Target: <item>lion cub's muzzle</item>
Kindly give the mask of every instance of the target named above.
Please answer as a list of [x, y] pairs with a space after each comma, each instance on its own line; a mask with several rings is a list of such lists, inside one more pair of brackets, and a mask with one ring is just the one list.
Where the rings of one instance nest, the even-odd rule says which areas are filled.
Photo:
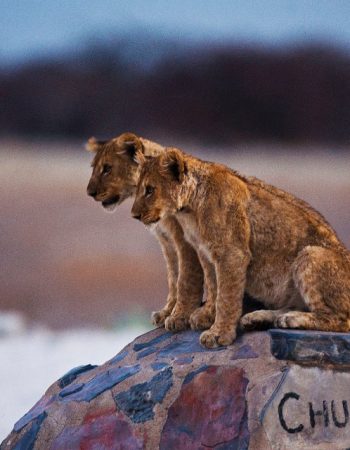
[[94, 199], [97, 195], [98, 194], [96, 189], [92, 186], [88, 185], [87, 190], [87, 195], [93, 197]]
[[118, 203], [119, 203], [121, 196], [116, 194], [117, 195], [111, 195], [107, 197], [108, 194], [99, 193], [95, 185], [91, 183], [90, 182], [87, 188], [87, 195], [93, 198], [96, 202], [101, 202], [103, 207], [107, 208]]
[[135, 201], [134, 203], [131, 210], [131, 216], [135, 219], [142, 221], [142, 215], [140, 211], [141, 209], [137, 204]]
[[131, 214], [133, 218], [141, 221], [145, 226], [150, 225], [155, 223], [159, 221], [161, 217], [152, 215], [151, 216], [150, 212], [146, 212], [142, 211], [142, 208], [134, 204], [134, 205], [131, 211]]
[[142, 221], [142, 219], [141, 214], [139, 214], [135, 213], [137, 214], [132, 214], [132, 216], [134, 219]]
[[119, 195], [115, 195], [111, 197], [110, 197], [107, 199], [102, 201], [102, 203], [103, 207], [107, 207], [115, 204], [119, 202], [120, 198], [120, 196]]
[[137, 213], [133, 213], [132, 211], [132, 217], [137, 220], [141, 221], [145, 226], [148, 226], [156, 224], [160, 219], [160, 217], [158, 217], [152, 218], [154, 217], [143, 216], [142, 214], [135, 212]]

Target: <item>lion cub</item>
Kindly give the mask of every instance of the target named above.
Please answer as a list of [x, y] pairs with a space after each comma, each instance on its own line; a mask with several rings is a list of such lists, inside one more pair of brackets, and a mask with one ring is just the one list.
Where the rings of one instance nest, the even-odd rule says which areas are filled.
[[[285, 192], [252, 177], [245, 177], [222, 165], [202, 161], [171, 147], [165, 152], [150, 160], [138, 155], [141, 165], [141, 172], [132, 214], [155, 222], [169, 215], [174, 215], [184, 229], [186, 238], [197, 248], [205, 252], [214, 265], [217, 284], [217, 294], [211, 328], [202, 333], [200, 339], [202, 344], [209, 348], [232, 343], [236, 336], [236, 329], [239, 322], [243, 329], [254, 329], [264, 324], [285, 328], [295, 328], [345, 332], [350, 330], [350, 255], [326, 220], [306, 203]], [[271, 309], [251, 312], [241, 318], [243, 294], [244, 290]]]
[[[92, 164], [93, 171], [87, 189], [88, 195], [100, 202], [105, 209], [112, 211], [126, 199], [135, 195], [140, 169], [134, 158], [137, 151], [148, 157], [155, 156], [163, 152], [165, 148], [158, 144], [130, 133], [126, 133], [107, 141], [98, 141], [92, 137], [88, 142], [87, 149], [95, 154]], [[182, 227], [174, 216], [168, 216], [153, 226], [153, 230], [161, 245], [167, 266], [169, 292], [166, 303], [163, 309], [152, 314], [153, 322], [156, 326], [164, 325], [169, 330], [177, 331], [188, 327], [189, 318], [182, 315], [179, 319], [174, 315], [184, 302], [192, 306], [192, 312], [200, 305], [203, 292], [203, 272], [195, 250], [184, 238]]]

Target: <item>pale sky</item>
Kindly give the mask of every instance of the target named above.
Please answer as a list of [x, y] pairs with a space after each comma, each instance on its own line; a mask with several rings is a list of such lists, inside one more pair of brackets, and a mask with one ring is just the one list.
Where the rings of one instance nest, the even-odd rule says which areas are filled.
[[162, 39], [170, 38], [178, 42], [207, 42], [216, 43], [228, 41], [277, 45], [299, 41], [321, 40], [331, 44], [341, 45], [350, 48], [350, 0], [172, 0], [0, 0], [0, 61], [7, 62], [30, 58], [74, 48], [90, 40], [107, 38], [111, 35], [118, 35], [147, 32], [155, 35]]

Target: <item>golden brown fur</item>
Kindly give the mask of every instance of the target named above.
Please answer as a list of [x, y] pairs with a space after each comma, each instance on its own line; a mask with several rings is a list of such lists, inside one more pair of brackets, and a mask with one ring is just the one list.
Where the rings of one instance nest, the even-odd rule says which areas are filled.
[[[330, 331], [350, 331], [350, 258], [349, 253], [324, 218], [306, 203], [283, 191], [252, 177], [245, 177], [221, 165], [202, 161], [175, 149], [169, 149], [164, 153], [148, 161], [143, 158], [140, 178], [132, 213], [140, 215], [143, 221], [160, 219], [166, 216], [175, 215], [184, 230], [186, 237], [206, 260], [215, 267], [208, 275], [216, 295], [209, 296], [205, 305], [194, 312], [191, 317], [191, 326], [198, 329], [206, 320], [211, 327], [201, 335], [201, 342], [208, 347], [230, 344], [235, 338], [238, 323], [244, 329], [252, 329], [266, 324], [286, 328], [297, 328]], [[241, 318], [243, 294], [244, 290], [267, 305], [271, 310], [254, 311]], [[145, 197], [145, 191], [152, 191], [152, 195]]]
[[[134, 154], [138, 151], [146, 157], [156, 156], [164, 151], [163, 147], [158, 144], [130, 133], [126, 133], [107, 141], [97, 141], [93, 137], [88, 141], [87, 149], [95, 154], [92, 164], [93, 171], [87, 189], [87, 193], [102, 204], [105, 209], [112, 211], [126, 199], [135, 195], [140, 170]], [[203, 273], [195, 250], [184, 238], [184, 234], [181, 226], [175, 217], [170, 216], [165, 218], [152, 228], [161, 245], [167, 266], [169, 292], [166, 303], [163, 309], [153, 313], [153, 321], [155, 325], [165, 325], [167, 329], [174, 330], [187, 328], [189, 323], [189, 316], [176, 322], [172, 318], [168, 318], [173, 310], [177, 302], [182, 303], [184, 297], [189, 304], [193, 304], [192, 310], [199, 306], [202, 298], [203, 284]]]

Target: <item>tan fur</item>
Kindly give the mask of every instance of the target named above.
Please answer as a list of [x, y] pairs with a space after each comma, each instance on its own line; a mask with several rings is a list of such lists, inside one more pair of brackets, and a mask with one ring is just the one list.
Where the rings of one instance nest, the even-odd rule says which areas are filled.
[[[203, 292], [203, 273], [195, 250], [184, 238], [184, 234], [181, 226], [175, 217], [169, 216], [158, 222], [153, 228], [162, 248], [163, 253], [166, 260], [169, 291], [166, 304], [162, 310], [153, 313], [153, 323], [158, 326], [165, 324], [167, 329], [178, 330], [188, 327], [190, 314], [196, 308], [200, 305]], [[165, 148], [158, 144], [130, 133], [126, 133], [107, 141], [98, 141], [94, 138], [90, 138], [87, 144], [87, 150], [95, 153], [92, 165], [93, 170], [86, 192], [97, 201], [102, 202], [103, 207], [108, 210], [113, 210], [125, 200], [135, 194], [140, 171], [138, 158], [144, 160], [149, 157], [155, 156], [163, 152]], [[180, 306], [175, 309], [175, 305], [185, 303], [184, 296], [187, 303], [194, 305], [186, 318], [177, 319], [176, 312]], [[175, 315], [168, 319], [173, 310]]]
[[[209, 295], [206, 304], [191, 315], [191, 325], [196, 328], [206, 324], [210, 329], [202, 333], [200, 340], [207, 347], [230, 344], [235, 338], [238, 323], [244, 329], [251, 329], [264, 325], [272, 325], [284, 328], [299, 328], [326, 331], [349, 331], [350, 307], [350, 258], [349, 253], [326, 220], [306, 203], [283, 191], [252, 177], [245, 177], [222, 165], [202, 161], [175, 149], [169, 149], [164, 153], [143, 163], [133, 211], [141, 215], [143, 220], [149, 216], [154, 221], [173, 214], [181, 225], [188, 240], [197, 248], [203, 266], [203, 260], [208, 262], [205, 275], [217, 297]], [[242, 317], [242, 302], [244, 290], [272, 309], [265, 311], [255, 311]], [[153, 196], [145, 197], [144, 193], [152, 187]]]

